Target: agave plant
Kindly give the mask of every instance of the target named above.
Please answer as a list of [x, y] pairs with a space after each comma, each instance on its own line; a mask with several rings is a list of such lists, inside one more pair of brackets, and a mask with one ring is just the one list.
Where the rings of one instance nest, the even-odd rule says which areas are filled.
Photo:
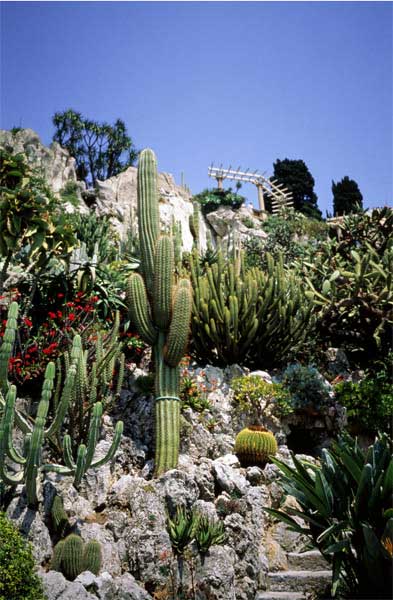
[[[392, 508], [393, 482], [393, 472], [392, 443], [386, 435], [380, 435], [366, 451], [361, 450], [356, 440], [346, 434], [336, 442], [330, 451], [323, 449], [320, 467], [293, 457], [293, 467], [274, 458], [270, 459], [281, 469], [281, 483], [284, 490], [298, 500], [301, 510], [288, 507], [284, 511], [264, 508], [273, 516], [286, 523], [291, 530], [307, 535], [313, 544], [332, 565], [332, 596], [336, 597], [339, 591], [346, 597], [370, 599], [391, 598], [393, 543], [393, 512]], [[300, 525], [293, 516], [302, 518], [306, 525]]]

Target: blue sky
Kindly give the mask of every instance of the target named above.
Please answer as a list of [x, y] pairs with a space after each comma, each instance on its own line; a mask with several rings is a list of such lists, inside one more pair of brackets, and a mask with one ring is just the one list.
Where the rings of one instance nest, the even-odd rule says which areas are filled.
[[[321, 211], [331, 210], [331, 180], [339, 181], [345, 174], [359, 182], [366, 206], [381, 206], [392, 201], [392, 2], [18, 2], [1, 2], [1, 127], [7, 129], [15, 126], [30, 127], [37, 131], [45, 144], [49, 143], [53, 132], [51, 117], [55, 111], [72, 108], [93, 119], [112, 122], [119, 117], [123, 119], [138, 149], [149, 146], [157, 153], [160, 170], [171, 172], [179, 182], [181, 170], [194, 194], [213, 183], [206, 174], [210, 163], [247, 167], [271, 174], [273, 162], [278, 158], [304, 159], [315, 179]], [[250, 200], [256, 200], [256, 189], [245, 185], [242, 191]]]

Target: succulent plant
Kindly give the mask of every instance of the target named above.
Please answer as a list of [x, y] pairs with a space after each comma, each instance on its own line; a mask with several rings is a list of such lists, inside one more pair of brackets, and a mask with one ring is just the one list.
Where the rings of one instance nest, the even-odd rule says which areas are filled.
[[153, 354], [155, 365], [155, 394], [156, 398], [155, 421], [156, 440], [155, 463], [155, 471], [157, 475], [177, 466], [179, 447], [179, 363], [184, 353], [188, 341], [192, 299], [190, 282], [186, 279], [182, 279], [174, 286], [174, 254], [173, 241], [170, 237], [159, 234], [159, 214], [157, 188], [157, 171], [155, 155], [149, 148], [141, 151], [138, 167], [138, 200], [139, 234], [142, 260], [141, 265], [143, 277], [139, 274], [132, 274], [128, 282], [127, 296], [131, 320], [144, 341], [153, 346]]
[[91, 540], [84, 544], [82, 539], [79, 535], [72, 533], [56, 544], [51, 564], [51, 569], [62, 572], [67, 579], [72, 581], [82, 572], [86, 570], [98, 575], [101, 568], [102, 558], [101, 546], [97, 540]]
[[235, 452], [242, 466], [264, 466], [277, 451], [277, 443], [273, 434], [262, 426], [256, 425], [250, 425], [237, 434], [235, 442]]

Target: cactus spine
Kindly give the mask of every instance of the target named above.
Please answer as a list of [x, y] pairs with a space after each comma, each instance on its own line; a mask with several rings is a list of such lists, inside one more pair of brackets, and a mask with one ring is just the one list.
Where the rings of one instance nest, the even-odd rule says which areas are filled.
[[144, 341], [152, 346], [155, 365], [156, 427], [155, 469], [157, 475], [177, 466], [179, 443], [179, 372], [178, 367], [187, 343], [191, 313], [192, 297], [189, 281], [185, 279], [179, 281], [177, 287], [173, 286], [174, 257], [173, 240], [166, 236], [159, 236], [159, 215], [157, 191], [156, 158], [151, 149], [145, 149], [140, 156], [138, 168], [138, 198], [139, 232], [142, 259], [141, 266], [143, 278], [138, 274], [133, 274], [129, 279], [127, 296], [132, 320]]
[[270, 457], [275, 455], [277, 451], [277, 443], [273, 433], [261, 426], [256, 425], [247, 427], [238, 433], [235, 442], [235, 452], [242, 466], [250, 466], [257, 465], [264, 466]]

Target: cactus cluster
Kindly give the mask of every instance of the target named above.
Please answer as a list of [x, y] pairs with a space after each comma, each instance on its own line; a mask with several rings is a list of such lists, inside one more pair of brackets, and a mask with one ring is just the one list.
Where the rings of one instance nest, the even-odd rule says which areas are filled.
[[[78, 378], [79, 366], [83, 352], [80, 337], [75, 336], [63, 386], [57, 385], [54, 393], [56, 369], [54, 362], [49, 362], [46, 369], [41, 396], [35, 419], [26, 419], [15, 407], [17, 389], [14, 385], [9, 385], [5, 375], [0, 384], [0, 388], [7, 391], [5, 399], [0, 393], [0, 406], [2, 413], [0, 424], [0, 479], [5, 485], [14, 486], [25, 482], [28, 505], [37, 504], [37, 486], [39, 471], [53, 471], [68, 475], [74, 475], [74, 485], [77, 487], [88, 468], [97, 468], [112, 459], [119, 445], [123, 429], [123, 422], [117, 422], [113, 441], [105, 456], [94, 462], [93, 459], [99, 436], [102, 414], [102, 405], [99, 401], [87, 407], [88, 420], [87, 445], [77, 442], [77, 459], [73, 460], [71, 437], [69, 433], [64, 434], [62, 447], [65, 466], [54, 464], [41, 465], [42, 448], [45, 440], [50, 440], [56, 445], [60, 439], [66, 418], [71, 421], [72, 409], [83, 387], [83, 378]], [[19, 307], [14, 303], [10, 307], [6, 328], [7, 340], [11, 340], [11, 332], [15, 330]], [[24, 435], [24, 447], [22, 452], [14, 446], [13, 437], [14, 424]], [[6, 347], [2, 346], [0, 357], [3, 363], [7, 365], [12, 351], [12, 343], [7, 343]], [[7, 464], [8, 459], [21, 466], [21, 471], [10, 470]], [[78, 410], [78, 419], [84, 418], [86, 406], [83, 402]], [[46, 427], [49, 409], [53, 404], [53, 415], [51, 424]]]
[[238, 433], [235, 442], [235, 452], [242, 466], [251, 466], [255, 465], [264, 466], [270, 457], [276, 454], [278, 446], [273, 433], [261, 426], [255, 425], [251, 425]]
[[51, 512], [52, 522], [53, 528], [57, 536], [61, 538], [55, 546], [50, 568], [57, 571], [61, 571], [66, 578], [70, 580], [75, 579], [82, 572], [87, 570], [98, 576], [101, 566], [102, 558], [101, 547], [98, 541], [92, 540], [84, 544], [80, 536], [73, 532], [70, 533], [71, 527], [60, 496], [56, 495], [53, 500]]
[[309, 334], [312, 324], [312, 303], [305, 298], [298, 279], [284, 270], [282, 259], [275, 262], [268, 256], [268, 268], [265, 272], [255, 268], [245, 271], [242, 253], [237, 254], [236, 260], [227, 263], [219, 251], [217, 262], [206, 269], [206, 274], [201, 273], [196, 262], [192, 261], [191, 271], [194, 295], [193, 300], [192, 330], [195, 352], [199, 358], [214, 364], [223, 365], [237, 363], [269, 367], [272, 363], [276, 365], [284, 361], [290, 353], [302, 344]]
[[157, 171], [155, 155], [150, 149], [144, 149], [140, 155], [137, 180], [139, 231], [142, 275], [133, 273], [128, 282], [127, 295], [131, 320], [144, 341], [153, 347], [153, 354], [155, 365], [155, 385], [156, 405], [155, 420], [156, 442], [155, 463], [156, 475], [177, 466], [179, 443], [179, 363], [184, 353], [188, 339], [192, 300], [190, 282], [186, 279], [180, 279], [175, 286], [174, 277], [174, 255], [173, 240], [168, 236], [159, 234], [159, 212], [157, 190]]
[[57, 543], [54, 549], [54, 554], [52, 560], [51, 569], [62, 572], [65, 577], [69, 580], [74, 580], [78, 575], [84, 571], [89, 571], [98, 576], [101, 567], [102, 559], [101, 547], [98, 541], [92, 540], [84, 544], [82, 539], [79, 535], [72, 533]]

